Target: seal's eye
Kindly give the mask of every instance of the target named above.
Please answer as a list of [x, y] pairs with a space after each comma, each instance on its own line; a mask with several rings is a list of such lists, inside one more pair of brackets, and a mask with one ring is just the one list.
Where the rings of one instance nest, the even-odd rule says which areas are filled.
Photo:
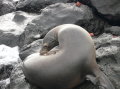
[[47, 48], [48, 46], [48, 44], [46, 43], [42, 45], [44, 46], [42, 47]]
[[46, 45], [44, 45], [44, 47], [49, 47]]

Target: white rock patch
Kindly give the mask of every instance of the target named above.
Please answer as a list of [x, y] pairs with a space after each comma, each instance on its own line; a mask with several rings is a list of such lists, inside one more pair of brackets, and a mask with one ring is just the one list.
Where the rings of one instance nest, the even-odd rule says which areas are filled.
[[[0, 17], [0, 30], [4, 32], [5, 33], [11, 33], [15, 35], [19, 35], [23, 33], [25, 28], [27, 24], [37, 17], [39, 15], [24, 13], [26, 12], [18, 11], [20, 12], [15, 12], [11, 13], [1, 16]], [[26, 18], [24, 21], [25, 22], [23, 22], [20, 24], [19, 24], [14, 21], [13, 20], [13, 19], [16, 14], [17, 13], [18, 13]]]
[[12, 48], [5, 45], [0, 45], [0, 65], [6, 65], [11, 64], [18, 63], [19, 59], [19, 51], [17, 46]]

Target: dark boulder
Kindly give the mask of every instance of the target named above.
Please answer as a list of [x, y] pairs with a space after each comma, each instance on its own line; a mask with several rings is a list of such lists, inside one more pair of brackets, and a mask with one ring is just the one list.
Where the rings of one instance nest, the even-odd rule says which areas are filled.
[[105, 32], [108, 33], [110, 33], [114, 35], [115, 36], [120, 36], [120, 27], [118, 26], [111, 26], [113, 27], [105, 28]]
[[89, 20], [84, 19], [86, 20], [80, 20], [77, 22], [75, 24], [80, 26], [84, 28], [90, 33], [94, 33], [94, 36], [98, 36], [103, 33], [104, 33], [104, 28], [111, 26], [105, 21], [100, 18], [99, 18], [95, 16], [93, 16], [95, 17]]
[[64, 2], [64, 3], [68, 1], [66, 0], [20, 0], [17, 4], [16, 9], [19, 10], [25, 11], [28, 12], [33, 12], [31, 13], [35, 12], [39, 12], [38, 13], [42, 11], [40, 10], [48, 5], [60, 2]]
[[98, 12], [102, 14], [104, 18], [108, 20], [111, 24], [116, 25], [120, 25], [120, 0], [91, 0], [92, 5], [96, 8]]
[[[96, 14], [105, 20], [109, 22], [109, 24], [115, 25], [119, 25], [120, 27], [120, 0], [77, 0], [80, 1], [82, 3], [87, 5], [93, 9], [94, 13], [95, 14]], [[74, 0], [70, 0], [72, 1]]]

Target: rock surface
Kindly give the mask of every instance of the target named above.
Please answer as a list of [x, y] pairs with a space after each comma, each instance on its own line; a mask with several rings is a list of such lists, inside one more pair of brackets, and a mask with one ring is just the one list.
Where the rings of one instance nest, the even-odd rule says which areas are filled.
[[108, 33], [110, 33], [114, 35], [115, 36], [120, 36], [120, 27], [118, 26], [114, 26], [106, 28], [105, 27], [105, 32]]
[[23, 74], [23, 70], [22, 72], [21, 65], [19, 64], [15, 66], [11, 73], [10, 78], [10, 82], [11, 80], [9, 87], [9, 89], [31, 89], [30, 86], [30, 84], [25, 81], [25, 76]]
[[12, 12], [16, 10], [15, 3], [11, 0], [0, 0], [0, 15], [2, 15]]
[[17, 11], [19, 12], [15, 12], [11, 13], [1, 16], [0, 17], [0, 44], [5, 44], [9, 46], [13, 46], [11, 47], [18, 45], [20, 40], [19, 39], [20, 34], [21, 34], [23, 33], [25, 28], [28, 23], [29, 22], [30, 22], [39, 15], [24, 13], [26, 12]]

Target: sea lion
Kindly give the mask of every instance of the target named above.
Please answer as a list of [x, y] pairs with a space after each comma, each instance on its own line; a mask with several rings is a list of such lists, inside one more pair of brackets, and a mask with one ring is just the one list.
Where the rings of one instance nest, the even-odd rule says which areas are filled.
[[[86, 31], [81, 27], [76, 25], [70, 24], [63, 24], [65, 25], [61, 25], [54, 28], [46, 34], [45, 38], [43, 40], [43, 46], [40, 52], [40, 53], [36, 53], [32, 54], [26, 58], [23, 62], [23, 72], [30, 83], [31, 83], [43, 89], [71, 89], [80, 84], [84, 81], [87, 80], [89, 80], [96, 85], [98, 85], [100, 89], [115, 89], [111, 82], [110, 81], [105, 75], [105, 74], [101, 72], [96, 62], [95, 57], [96, 59], [94, 43], [88, 32]], [[59, 51], [50, 55], [43, 55], [49, 52], [55, 45], [59, 44]], [[41, 52], [42, 55], [40, 55]]]

